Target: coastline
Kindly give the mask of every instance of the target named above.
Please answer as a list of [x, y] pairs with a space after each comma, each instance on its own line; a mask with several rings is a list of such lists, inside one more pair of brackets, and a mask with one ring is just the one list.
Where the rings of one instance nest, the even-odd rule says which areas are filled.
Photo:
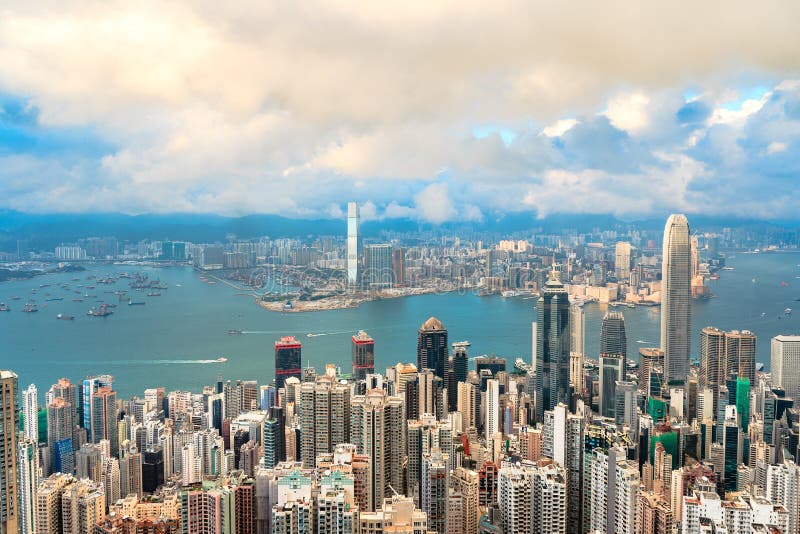
[[291, 307], [286, 307], [287, 300], [269, 301], [255, 300], [260, 307], [270, 312], [297, 313], [319, 311], [329, 311], [343, 309], [358, 308], [361, 304], [377, 300], [383, 300], [438, 293], [449, 293], [457, 290], [458, 288], [421, 287], [423, 288], [397, 288], [384, 290], [370, 295], [351, 296], [343, 295], [322, 298], [317, 300], [291, 300]]

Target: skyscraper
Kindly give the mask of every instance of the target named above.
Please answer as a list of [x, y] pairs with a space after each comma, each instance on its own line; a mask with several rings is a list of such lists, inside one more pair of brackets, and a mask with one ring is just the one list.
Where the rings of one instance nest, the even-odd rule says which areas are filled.
[[392, 260], [393, 278], [395, 286], [403, 286], [405, 283], [405, 248], [396, 248], [392, 254]]
[[372, 290], [379, 290], [393, 287], [394, 284], [393, 279], [392, 248], [390, 244], [372, 244], [364, 247], [365, 262], [366, 268], [362, 276], [362, 284], [364, 288]]
[[91, 433], [93, 442], [97, 443], [102, 440], [109, 440], [111, 452], [112, 456], [117, 456], [119, 452], [119, 435], [117, 427], [116, 392], [109, 387], [101, 387], [96, 392], [91, 395]]
[[691, 279], [690, 229], [687, 218], [681, 214], [673, 214], [668, 218], [665, 228], [663, 243], [663, 256], [661, 298], [661, 347], [665, 353], [664, 386], [674, 383], [684, 382], [689, 374], [691, 309], [690, 297], [691, 293]]
[[448, 333], [441, 321], [434, 317], [431, 317], [423, 323], [418, 332], [417, 362], [417, 366], [420, 371], [427, 368], [433, 370], [434, 374], [442, 378], [446, 378], [446, 373], [448, 357]]
[[448, 360], [446, 385], [448, 394], [448, 411], [456, 411], [458, 400], [458, 384], [466, 381], [468, 372], [469, 360], [467, 350], [467, 344], [460, 342], [453, 344], [453, 354]]
[[27, 437], [19, 441], [18, 451], [19, 471], [19, 493], [20, 499], [19, 522], [19, 534], [33, 534], [37, 533], [36, 522], [36, 507], [39, 470], [38, 451], [38, 444], [36, 440]]
[[22, 393], [22, 405], [24, 424], [24, 436], [38, 443], [38, 392], [35, 384], [30, 384]]
[[630, 276], [631, 246], [629, 242], [617, 242], [615, 248], [615, 276], [619, 282], [627, 282]]
[[56, 457], [57, 449], [56, 444], [65, 440], [69, 440], [69, 448], [72, 448], [72, 442], [74, 423], [74, 407], [63, 398], [57, 396], [47, 407], [48, 433], [48, 445], [50, 452], [50, 463], [53, 472], [61, 471], [62, 466], [59, 458]]
[[348, 202], [348, 208], [347, 231], [347, 282], [350, 287], [357, 287], [360, 280], [359, 274], [360, 251], [361, 245], [359, 231], [359, 210], [357, 202]]
[[584, 379], [583, 372], [585, 345], [585, 312], [582, 306], [574, 305], [570, 305], [570, 312], [570, 383], [574, 389], [578, 394], [582, 394], [584, 389]]
[[447, 534], [446, 528], [447, 524], [447, 506], [449, 482], [449, 473], [448, 468], [449, 456], [437, 450], [423, 456], [421, 466], [420, 508], [427, 514], [429, 530], [435, 531], [439, 534]]
[[495, 433], [500, 431], [500, 397], [499, 382], [493, 378], [487, 381], [486, 397], [485, 418], [484, 430], [487, 443], [491, 443], [493, 437]]
[[567, 292], [558, 278], [558, 274], [553, 271], [537, 302], [535, 385], [536, 420], [542, 422], [545, 410], [551, 410], [560, 402], [568, 405], [570, 401], [570, 328], [569, 324], [570, 308]]
[[367, 374], [374, 373], [374, 346], [375, 344], [374, 339], [362, 330], [352, 337], [352, 371], [353, 379], [358, 381], [365, 379]]
[[11, 371], [0, 370], [0, 431], [0, 482], [0, 533], [18, 533], [19, 520], [18, 513], [17, 447], [18, 417], [19, 412], [18, 389], [18, 376]]
[[625, 381], [627, 344], [624, 319], [621, 313], [615, 311], [611, 311], [606, 313], [601, 325], [600, 354], [600, 397], [599, 402], [600, 414], [604, 417], [615, 417], [616, 400], [615, 391], [617, 381]]
[[324, 375], [316, 378], [315, 383], [305, 383], [301, 384], [299, 393], [300, 399], [298, 406], [300, 414], [301, 434], [301, 459], [305, 468], [313, 468], [318, 455], [332, 452], [336, 444], [349, 442], [350, 433], [350, 389], [348, 385], [339, 383], [332, 376]]
[[779, 335], [771, 339], [771, 367], [772, 377], [774, 385], [782, 387], [786, 391], [786, 396], [792, 398], [796, 406], [800, 406], [800, 335]]
[[275, 384], [276, 388], [282, 388], [287, 378], [292, 377], [296, 377], [299, 381], [301, 377], [302, 355], [301, 350], [302, 346], [300, 341], [296, 340], [294, 336], [284, 336], [274, 343], [275, 353]]
[[[91, 397], [99, 388], [104, 387], [112, 388], [114, 379], [111, 375], [101, 375], [96, 377], [90, 376], [83, 380], [78, 404], [78, 421], [83, 423], [83, 427], [87, 430], [89, 440], [96, 442], [91, 433], [92, 410]], [[62, 378], [57, 385], [62, 386]]]

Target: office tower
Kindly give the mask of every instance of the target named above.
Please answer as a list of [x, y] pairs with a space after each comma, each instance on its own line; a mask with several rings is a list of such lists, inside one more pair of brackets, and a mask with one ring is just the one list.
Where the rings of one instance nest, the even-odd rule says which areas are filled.
[[619, 282], [627, 282], [630, 278], [631, 244], [628, 242], [617, 242], [615, 248], [615, 276]]
[[636, 532], [639, 534], [671, 534], [672, 530], [673, 516], [670, 504], [662, 495], [649, 491], [641, 491], [638, 497], [637, 524]]
[[615, 420], [618, 425], [627, 425], [630, 429], [634, 429], [638, 428], [638, 416], [637, 411], [639, 404], [639, 392], [636, 384], [628, 381], [617, 381], [615, 389]]
[[350, 287], [357, 287], [360, 281], [359, 271], [361, 242], [359, 232], [359, 210], [357, 202], [348, 202], [348, 208], [347, 231], [347, 282]]
[[445, 379], [448, 357], [448, 333], [441, 321], [434, 317], [431, 317], [423, 323], [418, 332], [417, 361], [417, 367], [420, 371], [424, 369], [432, 369], [435, 375]]
[[24, 436], [38, 443], [38, 392], [35, 384], [30, 384], [26, 389], [22, 391], [22, 406], [24, 425]]
[[466, 381], [468, 372], [469, 360], [467, 350], [467, 344], [458, 342], [453, 344], [453, 355], [448, 359], [447, 378], [446, 382], [448, 394], [448, 411], [454, 411], [457, 409], [458, 395], [458, 384]]
[[756, 337], [752, 332], [745, 330], [734, 330], [725, 333], [725, 376], [735, 374], [740, 377], [748, 379], [752, 385], [755, 382]]
[[301, 350], [301, 342], [297, 340], [292, 336], [286, 336], [275, 342], [274, 346], [275, 350], [275, 386], [278, 390], [283, 387], [287, 378], [294, 377], [300, 380], [301, 376], [302, 357]]
[[510, 465], [500, 469], [498, 473], [498, 503], [503, 528], [503, 532], [512, 532], [516, 533], [531, 532], [532, 496], [532, 478], [530, 472], [518, 465]]
[[665, 228], [663, 243], [663, 253], [661, 299], [661, 346], [665, 354], [664, 384], [684, 382], [689, 372], [690, 355], [691, 295], [691, 272], [690, 231], [688, 221], [683, 214], [673, 214], [668, 218]]
[[17, 438], [19, 414], [18, 387], [18, 376], [11, 371], [0, 370], [0, 430], [0, 481], [4, 481], [0, 486], [0, 533], [16, 533], [19, 528], [17, 474]]
[[303, 383], [300, 387], [300, 399], [298, 408], [300, 413], [301, 443], [300, 456], [304, 467], [313, 468], [318, 455], [331, 452], [338, 443], [348, 443], [350, 434], [350, 389], [348, 385], [336, 382], [334, 377], [327, 375], [316, 377], [315, 383]]
[[506, 359], [494, 356], [480, 356], [475, 358], [475, 367], [476, 373], [480, 376], [484, 370], [488, 371], [490, 377], [496, 377], [498, 373], [506, 371], [507, 365]]
[[800, 406], [800, 335], [779, 335], [771, 339], [771, 369], [773, 384], [784, 389], [787, 397], [791, 398], [796, 406]]
[[587, 470], [584, 492], [588, 493], [583, 501], [589, 505], [583, 511], [588, 517], [589, 530], [612, 534], [618, 533], [633, 534], [636, 530], [636, 518], [637, 496], [639, 488], [639, 470], [627, 462], [625, 451], [617, 447], [612, 447], [606, 450], [599, 448], [593, 449], [589, 454], [586, 462]]
[[154, 493], [164, 482], [164, 455], [163, 448], [159, 445], [153, 445], [144, 452], [142, 464], [141, 468], [142, 472], [142, 488], [145, 493]]
[[104, 386], [96, 390], [91, 396], [90, 403], [91, 423], [90, 428], [93, 442], [97, 443], [104, 439], [109, 441], [111, 455], [117, 456], [119, 451], [119, 436], [117, 426], [116, 393], [110, 387]]
[[374, 348], [375, 344], [374, 339], [362, 330], [352, 337], [352, 371], [353, 379], [357, 381], [365, 379], [367, 374], [374, 373], [375, 369], [374, 362]]
[[570, 404], [570, 394], [569, 370], [570, 362], [570, 309], [567, 292], [558, 278], [558, 273], [552, 272], [537, 302], [536, 351], [535, 374], [536, 402], [536, 421], [542, 421], [545, 410], [551, 410], [559, 403]]
[[424, 455], [422, 459], [421, 472], [420, 503], [421, 510], [427, 514], [429, 530], [442, 534], [447, 534], [447, 512], [449, 481], [449, 473], [448, 468], [449, 456], [438, 451]]
[[727, 375], [725, 371], [725, 358], [724, 354], [725, 342], [725, 332], [715, 327], [706, 327], [701, 330], [700, 341], [700, 361], [699, 386], [703, 389], [710, 389], [713, 393], [714, 413], [716, 413], [720, 386], [724, 384]]
[[726, 406], [722, 440], [724, 451], [724, 466], [722, 474], [723, 487], [726, 492], [732, 492], [737, 490], [737, 471], [742, 461], [743, 442], [738, 420], [735, 406]]
[[351, 401], [351, 437], [350, 442], [356, 446], [358, 453], [369, 457], [372, 467], [372, 483], [373, 493], [371, 501], [377, 503], [394, 494], [391, 488], [403, 488], [404, 422], [403, 398], [390, 396], [383, 390], [372, 390], [361, 396], [354, 396]]
[[261, 385], [259, 388], [259, 404], [261, 410], [270, 410], [276, 403], [277, 396], [276, 395], [276, 388], [272, 385]]
[[750, 403], [751, 399], [750, 392], [750, 382], [748, 378], [744, 377], [737, 377], [734, 384], [732, 384], [736, 391], [735, 402], [741, 430], [746, 436], [748, 431], [749, 425], [751, 408]]
[[464, 534], [477, 532], [477, 527], [479, 518], [478, 495], [478, 474], [473, 470], [468, 469], [464, 467], [458, 467], [451, 472], [450, 478], [451, 486], [462, 496], [463, 504], [463, 526], [460, 532]]
[[126, 496], [134, 493], [140, 499], [143, 494], [143, 469], [142, 454], [133, 446], [121, 447], [119, 461], [120, 473], [121, 494]]
[[461, 421], [462, 423], [461, 432], [466, 433], [472, 428], [477, 429], [477, 391], [475, 385], [467, 382], [459, 382], [457, 387], [458, 393], [457, 410], [461, 415]]
[[484, 432], [487, 443], [491, 441], [495, 433], [500, 432], [500, 397], [499, 380], [491, 379], [487, 381], [485, 415]]
[[[78, 406], [83, 408], [78, 413], [79, 424], [82, 420], [83, 426], [87, 431], [87, 436], [89, 441], [94, 442], [100, 441], [91, 434], [92, 411], [92, 395], [101, 387], [113, 388], [113, 384], [114, 378], [110, 375], [101, 375], [96, 377], [90, 376], [83, 380], [79, 392]], [[58, 384], [61, 388], [61, 379]]]
[[531, 509], [531, 532], [537, 532], [557, 534], [564, 534], [568, 532], [567, 527], [568, 495], [566, 479], [566, 472], [563, 467], [553, 463], [535, 466], [532, 470]]
[[38, 487], [39, 468], [38, 453], [38, 442], [30, 437], [24, 437], [18, 445], [19, 491], [19, 534], [33, 534], [37, 533], [36, 522], [36, 511], [37, 499], [36, 494]]
[[74, 424], [73, 418], [74, 412], [74, 407], [63, 398], [57, 397], [47, 406], [48, 432], [48, 445], [50, 452], [50, 463], [53, 472], [65, 472], [71, 474], [70, 470], [66, 469], [61, 457], [57, 455], [60, 451], [56, 444], [68, 441], [68, 445], [61, 445], [68, 449], [67, 454], [74, 448], [72, 443]]
[[274, 406], [271, 410], [269, 416], [264, 422], [264, 463], [266, 468], [272, 468], [280, 462], [285, 461], [286, 457], [285, 419], [283, 406]]
[[365, 264], [366, 268], [362, 276], [362, 286], [367, 289], [372, 290], [379, 290], [393, 287], [392, 248], [390, 244], [372, 244], [364, 247]]
[[600, 397], [599, 402], [600, 414], [604, 417], [615, 417], [615, 407], [616, 402], [615, 391], [617, 381], [626, 381], [626, 365], [627, 341], [625, 331], [624, 317], [618, 312], [612, 311], [606, 313], [601, 326], [600, 353]]
[[392, 254], [392, 263], [394, 283], [397, 286], [401, 286], [405, 285], [405, 248], [396, 248]]
[[655, 396], [660, 396], [661, 383], [651, 385], [651, 380], [654, 372], [661, 373], [664, 367], [664, 351], [658, 348], [644, 347], [639, 349], [639, 389], [644, 393], [646, 397], [650, 397], [652, 391]]
[[600, 353], [610, 355], [619, 355], [625, 361], [627, 354], [627, 337], [626, 337], [624, 316], [620, 312], [614, 311], [608, 311], [604, 316], [601, 327], [600, 348]]
[[584, 377], [583, 372], [585, 345], [585, 312], [582, 306], [575, 305], [571, 305], [569, 322], [570, 328], [570, 383], [576, 393], [582, 395], [584, 390]]

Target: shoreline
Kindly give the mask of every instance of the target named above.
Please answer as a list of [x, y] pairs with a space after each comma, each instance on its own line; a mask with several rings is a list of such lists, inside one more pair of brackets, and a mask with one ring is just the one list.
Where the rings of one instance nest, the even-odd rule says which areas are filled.
[[384, 290], [375, 296], [353, 296], [341, 295], [333, 297], [327, 297], [316, 300], [306, 301], [291, 301], [292, 307], [287, 309], [284, 304], [291, 299], [276, 301], [263, 301], [255, 298], [257, 304], [263, 309], [273, 312], [296, 313], [358, 308], [362, 304], [379, 300], [385, 300], [439, 293], [450, 293], [459, 289], [457, 288], [444, 289], [440, 288], [405, 288], [399, 289]]

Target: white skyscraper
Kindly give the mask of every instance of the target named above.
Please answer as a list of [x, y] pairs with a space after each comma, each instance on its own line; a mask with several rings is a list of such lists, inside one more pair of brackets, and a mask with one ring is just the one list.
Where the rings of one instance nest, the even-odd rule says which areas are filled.
[[[18, 442], [19, 480], [19, 500], [20, 504], [19, 521], [19, 534], [33, 534], [37, 533], [36, 522], [36, 515], [37, 491], [39, 479], [39, 470], [37, 441], [26, 437]], [[35, 395], [35, 386], [33, 390]]]
[[532, 477], [530, 472], [517, 465], [500, 468], [498, 472], [498, 501], [504, 532], [514, 533], [531, 532], [531, 513], [532, 509], [531, 492]]
[[566, 472], [564, 468], [556, 464], [542, 465], [533, 470], [533, 475], [531, 497], [531, 532], [539, 532], [551, 534], [565, 534], [567, 530], [567, 493]]
[[773, 504], [782, 505], [789, 511], [789, 517], [787, 534], [800, 534], [800, 507], [797, 500], [800, 499], [800, 466], [788, 459], [782, 464], [768, 466], [766, 496]]
[[637, 497], [639, 486], [639, 470], [625, 460], [625, 451], [613, 447], [606, 452], [598, 448], [591, 452], [587, 464], [587, 479], [584, 491], [589, 491], [588, 499], [589, 507], [583, 511], [588, 517], [591, 530], [613, 534], [634, 534], [636, 527]]
[[38, 393], [36, 385], [32, 384], [22, 391], [22, 404], [24, 423], [24, 436], [30, 439], [36, 444], [38, 441]]
[[791, 397], [794, 400], [795, 406], [800, 406], [800, 335], [779, 335], [771, 339], [771, 364], [772, 380], [775, 385], [778, 385], [785, 389], [787, 397]]
[[616, 277], [619, 282], [627, 282], [630, 276], [631, 246], [630, 242], [617, 242], [615, 248], [615, 273]]
[[585, 312], [582, 306], [575, 305], [571, 305], [570, 310], [570, 382], [576, 392], [582, 395], [584, 388], [584, 381], [583, 372], [585, 345]]
[[360, 269], [359, 268], [360, 257], [359, 212], [358, 204], [355, 202], [348, 202], [348, 209], [347, 232], [347, 279], [348, 285], [352, 287], [356, 286], [359, 282]]
[[691, 279], [690, 229], [687, 218], [681, 214], [673, 214], [668, 218], [664, 233], [661, 299], [661, 347], [665, 354], [664, 383], [684, 382], [689, 372], [690, 352], [691, 296]]
[[499, 381], [494, 379], [487, 380], [486, 399], [485, 426], [485, 433], [487, 442], [491, 440], [492, 436], [500, 430], [499, 418], [500, 416], [500, 404]]

